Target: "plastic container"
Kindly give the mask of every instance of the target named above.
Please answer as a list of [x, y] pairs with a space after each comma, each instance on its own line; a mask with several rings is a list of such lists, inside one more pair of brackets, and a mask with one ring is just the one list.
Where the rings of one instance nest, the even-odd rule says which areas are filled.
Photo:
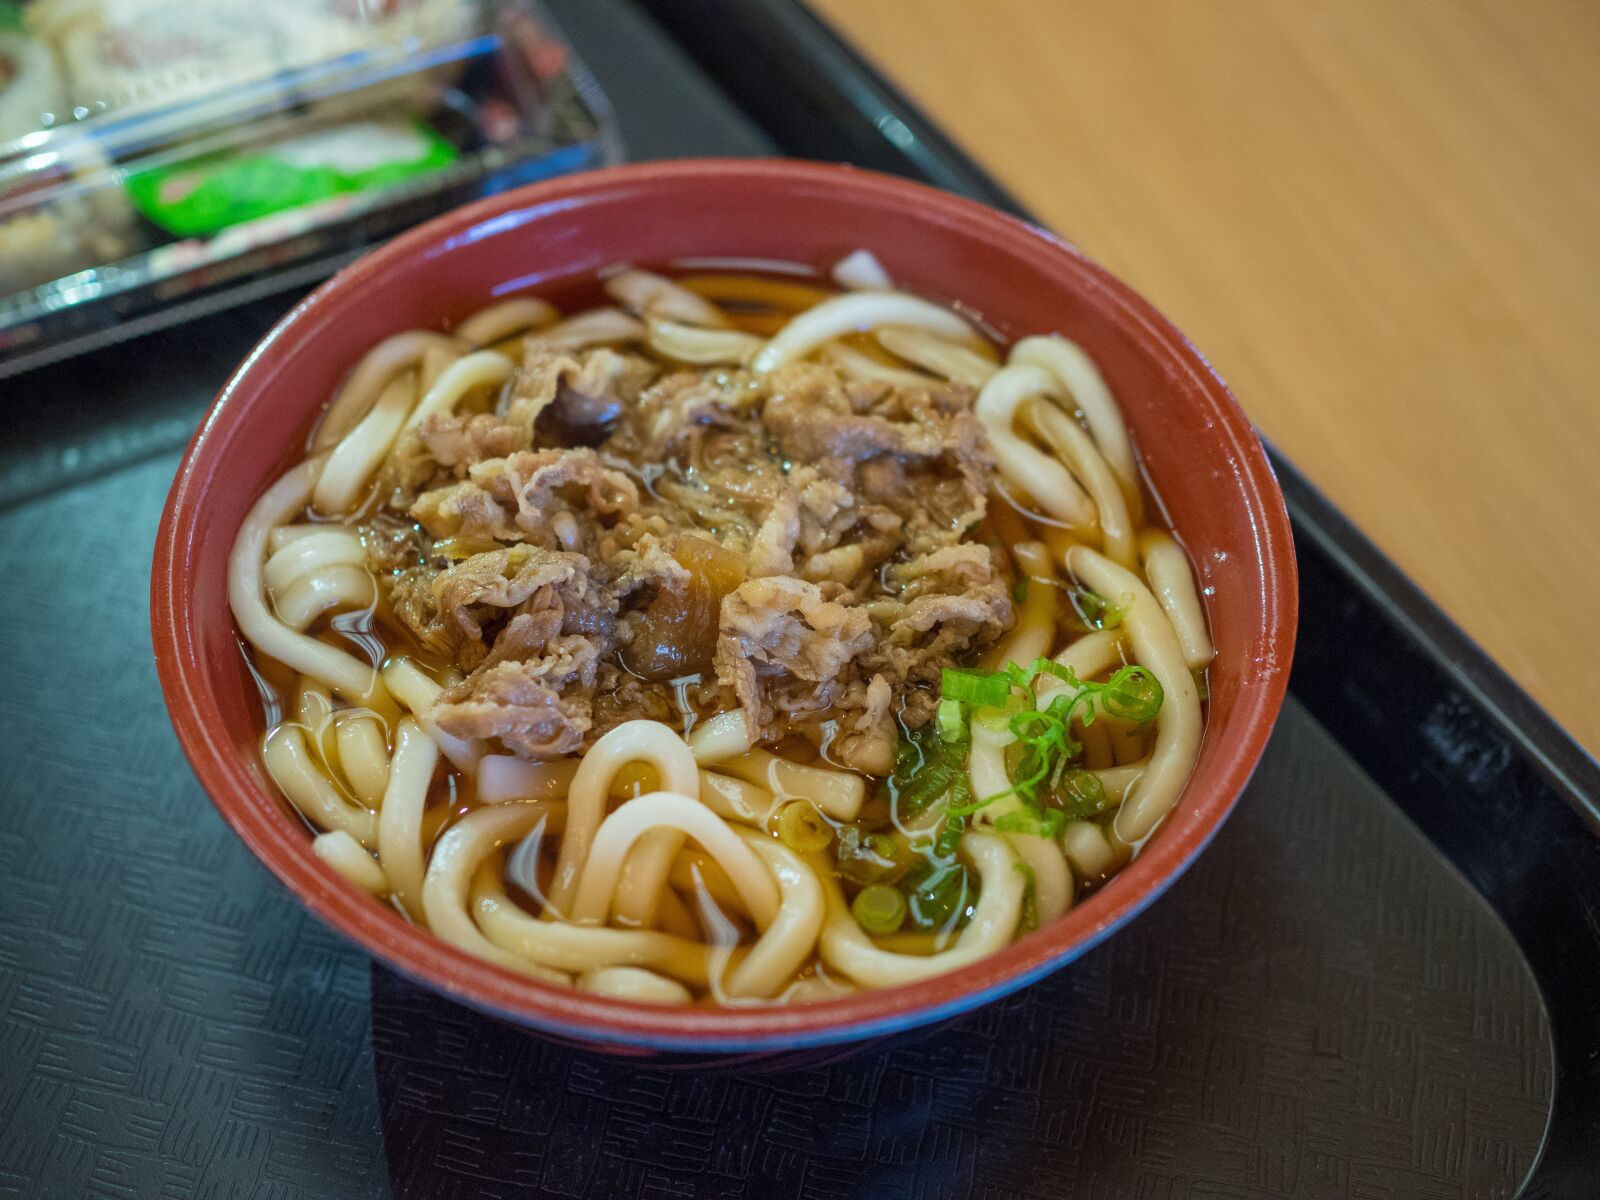
[[327, 275], [372, 242], [464, 200], [544, 177], [613, 161], [619, 154], [606, 102], [543, 13], [525, 0], [222, 0], [199, 6], [183, 0], [0, 0], [0, 377], [109, 341]]

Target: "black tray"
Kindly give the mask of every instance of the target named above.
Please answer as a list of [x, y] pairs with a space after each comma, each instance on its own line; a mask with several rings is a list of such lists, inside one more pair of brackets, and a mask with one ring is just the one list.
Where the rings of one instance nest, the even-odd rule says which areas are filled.
[[[223, 827], [183, 764], [154, 683], [145, 600], [150, 546], [178, 449], [224, 374], [289, 302], [279, 297], [0, 383], [0, 578], [5, 579], [0, 734], [0, 1197], [1005, 1197], [1593, 1197], [1600, 1194], [1600, 1035], [1592, 993], [1600, 978], [1600, 771], [1281, 461], [1298, 535], [1303, 627], [1291, 698], [1256, 779], [1212, 847], [1145, 916], [1060, 974], [944, 1027], [832, 1060], [713, 1068], [602, 1058], [502, 1027], [389, 975], [302, 913]], [[840, 158], [914, 175], [1007, 207], [1011, 202], [798, 7], [773, 0], [648, 4], [660, 27], [622, 0], [570, 0], [550, 6], [613, 99], [633, 155], [788, 153]], [[683, 47], [722, 82], [711, 88]]]

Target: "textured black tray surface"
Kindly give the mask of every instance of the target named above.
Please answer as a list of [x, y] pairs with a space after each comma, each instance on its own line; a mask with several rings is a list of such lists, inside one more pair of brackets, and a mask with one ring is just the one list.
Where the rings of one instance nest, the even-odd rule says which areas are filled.
[[[4, 907], [0, 920], [0, 1195], [364, 1197], [522, 1196], [1162, 1196], [1207, 1195], [1413, 1197], [1510, 1196], [1533, 1160], [1547, 1116], [1552, 1058], [1541, 1001], [1514, 943], [1483, 902], [1292, 700], [1255, 781], [1213, 845], [1144, 918], [1053, 978], [922, 1038], [802, 1070], [665, 1070], [560, 1047], [485, 1019], [384, 973], [303, 913], [220, 822], [184, 765], [161, 703], [148, 647], [147, 564], [174, 457], [165, 455], [0, 514], [0, 576], [23, 595], [58, 597], [61, 605], [12, 610], [0, 678], [9, 743], [0, 777], [7, 808], [0, 844]], [[62, 610], [82, 617], [63, 637]]]
[[[479, 1017], [381, 971], [302, 913], [220, 823], [180, 757], [153, 679], [146, 608], [149, 555], [175, 452], [226, 371], [288, 302], [280, 299], [0, 385], [0, 573], [8, 603], [0, 613], [0, 804], [0, 1197], [756, 1196], [1429, 1197], [1512, 1196], [1538, 1153], [1559, 1071], [1544, 1006], [1520, 948], [1474, 890], [1394, 806], [1404, 769], [1381, 753], [1365, 762], [1391, 790], [1380, 791], [1299, 702], [1291, 701], [1256, 780], [1214, 845], [1145, 917], [1055, 977], [943, 1029], [832, 1061], [726, 1070], [607, 1059], [536, 1039]], [[617, 104], [632, 155], [769, 152], [773, 146], [626, 3], [551, 4]], [[1436, 842], [1447, 842], [1449, 817], [1411, 809]], [[1467, 797], [1478, 840], [1504, 831]], [[1337, 732], [1354, 746], [1371, 739], [1358, 712]], [[1457, 736], [1436, 720], [1436, 749], [1484, 744]], [[1490, 783], [1524, 768], [1511, 747]], [[1417, 790], [1453, 780], [1448, 759]], [[1511, 884], [1472, 874], [1478, 890]]]

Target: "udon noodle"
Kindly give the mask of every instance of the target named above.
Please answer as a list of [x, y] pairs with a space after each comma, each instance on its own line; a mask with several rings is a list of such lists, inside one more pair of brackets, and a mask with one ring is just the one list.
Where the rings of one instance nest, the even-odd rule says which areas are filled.
[[796, 1001], [917, 981], [979, 959], [1051, 921], [1116, 875], [1173, 808], [1198, 756], [1210, 636], [1188, 555], [1144, 514], [1153, 511], [1117, 401], [1089, 355], [1055, 332], [1005, 345], [958, 310], [897, 289], [873, 255], [858, 250], [825, 276], [610, 271], [603, 302], [564, 313], [541, 297], [505, 299], [443, 331], [403, 331], [369, 349], [330, 400], [300, 462], [259, 497], [239, 532], [229, 565], [229, 598], [263, 692], [265, 768], [314, 833], [311, 848], [334, 872], [449, 943], [516, 972], [592, 992], [664, 1004]]

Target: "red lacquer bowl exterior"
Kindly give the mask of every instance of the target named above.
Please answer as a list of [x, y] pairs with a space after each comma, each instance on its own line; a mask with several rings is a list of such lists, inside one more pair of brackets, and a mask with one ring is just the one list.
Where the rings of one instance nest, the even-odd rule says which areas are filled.
[[[215, 805], [253, 851], [314, 913], [392, 968], [451, 997], [513, 1022], [617, 1051], [747, 1052], [791, 1049], [869, 1037], [937, 1020], [1015, 989], [1080, 955], [1152, 901], [1201, 850], [1231, 809], [1258, 761], [1285, 692], [1295, 632], [1296, 580], [1288, 519], [1264, 450], [1239, 408], [1201, 355], [1145, 302], [1057, 238], [1012, 218], [918, 184], [846, 167], [772, 160], [701, 160], [637, 165], [559, 179], [491, 198], [429, 222], [354, 263], [302, 302], [277, 325], [230, 379], [187, 450], [167, 503], [152, 567], [152, 626], [160, 677], [180, 742]], [[265, 777], [258, 750], [261, 716], [226, 601], [226, 559], [237, 530], [253, 500], [300, 455], [305, 433], [321, 405], [363, 351], [392, 331], [445, 326], [496, 296], [590, 275], [611, 263], [723, 256], [825, 262], [863, 245], [873, 250], [903, 287], [970, 305], [1008, 337], [1057, 330], [1082, 343], [1101, 365], [1123, 406], [1148, 471], [1198, 567], [1219, 656], [1211, 672], [1209, 718], [1199, 763], [1179, 806], [1127, 870], [1060, 920], [972, 966], [915, 986], [787, 1007], [669, 1009], [603, 998], [533, 982], [440, 942], [348, 885], [310, 852], [308, 833]]]

